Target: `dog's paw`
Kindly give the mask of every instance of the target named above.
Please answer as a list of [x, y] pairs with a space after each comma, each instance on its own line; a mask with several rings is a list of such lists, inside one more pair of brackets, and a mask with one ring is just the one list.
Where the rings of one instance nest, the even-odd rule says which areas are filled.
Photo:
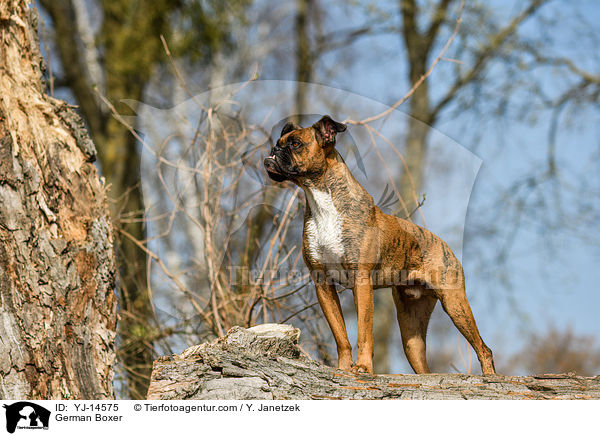
[[350, 370], [354, 373], [359, 374], [371, 374], [373, 373], [372, 369], [371, 369], [364, 365], [360, 364], [356, 364], [355, 366], [354, 364]]
[[350, 364], [341, 364], [341, 362], [338, 366], [338, 369], [345, 371], [352, 371], [352, 365]]

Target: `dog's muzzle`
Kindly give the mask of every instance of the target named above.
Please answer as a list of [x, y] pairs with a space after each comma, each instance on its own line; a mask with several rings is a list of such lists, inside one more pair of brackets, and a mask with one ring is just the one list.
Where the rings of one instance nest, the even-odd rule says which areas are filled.
[[286, 177], [282, 173], [282, 171], [276, 160], [274, 154], [264, 159], [263, 163], [267, 172], [267, 173], [272, 180], [279, 182], [286, 180]]

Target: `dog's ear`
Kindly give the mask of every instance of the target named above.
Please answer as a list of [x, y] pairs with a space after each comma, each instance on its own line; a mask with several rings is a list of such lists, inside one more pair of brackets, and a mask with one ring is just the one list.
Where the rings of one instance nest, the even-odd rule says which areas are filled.
[[292, 131], [301, 129], [302, 127], [297, 124], [291, 122], [287, 122], [283, 127], [281, 132], [280, 137], [284, 136], [286, 134]]
[[322, 147], [325, 147], [336, 144], [336, 134], [342, 132], [346, 130], [346, 125], [335, 121], [329, 116], [325, 115], [316, 123], [311, 126], [315, 129], [318, 142], [320, 143]]

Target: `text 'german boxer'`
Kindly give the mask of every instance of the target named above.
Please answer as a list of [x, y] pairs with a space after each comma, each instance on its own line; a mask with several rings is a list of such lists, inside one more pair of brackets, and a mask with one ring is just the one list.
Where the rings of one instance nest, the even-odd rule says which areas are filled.
[[[318, 300], [336, 341], [339, 369], [372, 373], [373, 341], [373, 289], [392, 287], [404, 349], [409, 362], [416, 373], [428, 373], [429, 369], [426, 359], [426, 331], [431, 314], [438, 300], [457, 328], [474, 348], [484, 374], [495, 374], [492, 352], [482, 340], [465, 293], [464, 273], [460, 263], [446, 243], [431, 232], [409, 221], [383, 213], [374, 203], [373, 198], [355, 179], [335, 148], [337, 134], [346, 130], [346, 126], [326, 116], [310, 127], [304, 128], [289, 122], [283, 128], [279, 139], [263, 163], [270, 178], [278, 182], [290, 180], [304, 190], [306, 198], [303, 234], [302, 254], [314, 281]], [[353, 366], [350, 344], [336, 288], [337, 284], [353, 290], [358, 322], [357, 361]]]

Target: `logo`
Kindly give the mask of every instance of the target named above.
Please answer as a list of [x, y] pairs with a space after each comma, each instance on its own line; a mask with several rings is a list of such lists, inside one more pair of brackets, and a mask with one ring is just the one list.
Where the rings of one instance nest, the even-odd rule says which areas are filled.
[[9, 433], [14, 433], [16, 429], [48, 429], [51, 412], [43, 407], [31, 402], [21, 401], [23, 402], [17, 402], [10, 405], [4, 405], [6, 417], [6, 428]]

